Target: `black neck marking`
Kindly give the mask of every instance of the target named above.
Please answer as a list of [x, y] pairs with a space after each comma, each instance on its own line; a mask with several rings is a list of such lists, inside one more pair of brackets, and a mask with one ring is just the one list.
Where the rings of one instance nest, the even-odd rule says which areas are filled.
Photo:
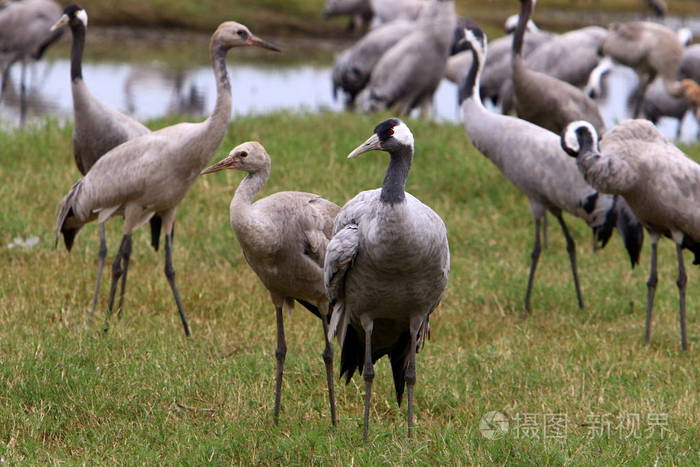
[[480, 56], [472, 46], [470, 46], [473, 58], [471, 66], [467, 75], [462, 85], [459, 90], [459, 102], [461, 103], [470, 98], [474, 95], [478, 85], [479, 72], [480, 66], [481, 68]]
[[82, 61], [86, 35], [86, 28], [82, 21], [78, 20], [77, 21], [71, 20], [70, 26], [73, 38], [71, 53], [71, 80], [73, 81], [82, 80]]
[[214, 60], [216, 72], [217, 77], [224, 89], [231, 90], [226, 64], [226, 58], [227, 54], [230, 49], [229, 46], [220, 45], [215, 48], [214, 55]]
[[402, 146], [390, 152], [390, 162], [384, 180], [379, 201], [386, 203], [391, 204], [399, 203], [405, 200], [405, 185], [412, 162], [413, 150], [410, 146]]

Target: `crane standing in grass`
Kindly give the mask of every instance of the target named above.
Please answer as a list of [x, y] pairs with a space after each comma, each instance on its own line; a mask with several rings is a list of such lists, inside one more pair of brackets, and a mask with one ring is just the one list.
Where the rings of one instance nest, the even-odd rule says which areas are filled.
[[645, 343], [650, 344], [652, 313], [657, 281], [657, 245], [661, 236], [671, 237], [676, 245], [678, 272], [680, 338], [682, 351], [688, 349], [686, 326], [686, 288], [687, 278], [682, 253], [684, 248], [694, 252], [694, 264], [700, 264], [700, 213], [697, 208], [700, 202], [700, 165], [690, 159], [664, 137], [650, 121], [640, 119], [624, 121], [608, 131], [598, 145], [598, 136], [590, 123], [581, 121], [571, 123], [561, 137], [561, 144], [568, 154], [576, 158], [579, 169], [587, 181], [602, 192], [619, 194], [624, 197], [635, 214], [650, 234], [651, 244], [651, 269], [647, 284], [648, 288], [645, 333]]
[[288, 191], [275, 193], [253, 203], [253, 199], [268, 179], [272, 161], [263, 146], [256, 142], [246, 142], [234, 148], [226, 158], [201, 173], [207, 174], [226, 169], [237, 169], [248, 173], [237, 189], [230, 205], [230, 222], [243, 251], [246, 260], [268, 290], [276, 311], [277, 323], [277, 359], [274, 422], [278, 423], [281, 404], [281, 392], [284, 363], [287, 349], [285, 339], [283, 315], [284, 308], [291, 310], [296, 300], [322, 320], [324, 340], [326, 344], [323, 357], [325, 363], [332, 424], [336, 425], [336, 414], [333, 377], [333, 353], [328, 331], [328, 300], [323, 280], [323, 264], [327, 245], [331, 237], [334, 219], [339, 209], [337, 205], [314, 194]]
[[392, 118], [379, 124], [370, 138], [349, 154], [349, 159], [374, 149], [390, 153], [390, 161], [382, 188], [361, 192], [346, 204], [337, 215], [331, 241], [328, 245], [324, 267], [324, 277], [333, 310], [329, 334], [337, 335], [341, 348], [341, 376], [346, 375], [348, 382], [356, 370], [363, 374], [366, 385], [364, 412], [364, 439], [368, 437], [369, 415], [375, 361], [385, 355], [390, 357], [397, 400], [400, 405], [405, 385], [408, 389], [407, 425], [409, 438], [413, 432], [413, 392], [416, 379], [416, 353], [421, 342], [429, 333], [429, 316], [439, 303], [447, 283], [450, 261], [446, 227], [437, 213], [404, 190], [415, 149], [413, 135], [402, 120]]
[[479, 82], [486, 54], [486, 37], [478, 27], [465, 28], [465, 38], [473, 53], [473, 64], [460, 89], [464, 127], [474, 146], [494, 163], [511, 182], [528, 197], [534, 222], [534, 241], [524, 306], [526, 312], [530, 312], [530, 300], [536, 270], [541, 250], [541, 223], [546, 213], [550, 212], [558, 221], [565, 236], [579, 309], [584, 308], [577, 270], [575, 243], [562, 216], [562, 212], [567, 212], [584, 220], [592, 228], [596, 247], [605, 247], [616, 224], [622, 236], [633, 266], [637, 263], [643, 239], [643, 231], [637, 220], [630, 216], [621, 200], [609, 195], [603, 195], [587, 184], [573, 163], [559, 146], [559, 137], [552, 132], [521, 119], [489, 112], [483, 105], [479, 93]]
[[[73, 150], [76, 165], [81, 174], [85, 175], [98, 159], [115, 147], [131, 139], [149, 133], [149, 129], [139, 122], [104, 104], [91, 93], [84, 81], [82, 74], [82, 61], [88, 22], [87, 11], [74, 3], [64, 8], [62, 17], [51, 27], [52, 31], [59, 30], [65, 26], [69, 26], [73, 37], [70, 74], [74, 113]], [[99, 253], [98, 268], [95, 289], [91, 306], [91, 312], [95, 312], [107, 251], [104, 223], [99, 225]], [[156, 251], [158, 248], [162, 218], [156, 214], [150, 219], [151, 235], [151, 243]], [[121, 312], [123, 304], [121, 300], [117, 308]]]
[[[112, 281], [108, 306], [109, 316], [113, 307], [117, 284], [122, 275], [126, 277], [131, 250], [132, 231], [157, 214], [161, 216], [165, 235], [165, 274], [174, 296], [185, 334], [190, 336], [190, 329], [175, 281], [175, 271], [172, 264], [172, 246], [173, 224], [177, 207], [200, 172], [214, 153], [225, 135], [231, 116], [232, 105], [231, 88], [226, 67], [226, 56], [231, 47], [256, 46], [278, 51], [276, 47], [252, 34], [245, 26], [235, 22], [223, 22], [212, 35], [209, 49], [217, 88], [217, 99], [213, 114], [202, 123], [180, 123], [133, 139], [115, 148], [99, 159], [87, 174], [74, 185], [61, 204], [56, 225], [56, 237], [62, 234], [66, 248], [70, 250], [78, 231], [87, 223], [96, 219], [101, 225], [118, 212], [124, 216], [123, 235], [119, 250], [112, 267]], [[126, 283], [124, 278], [121, 294], [123, 298]]]

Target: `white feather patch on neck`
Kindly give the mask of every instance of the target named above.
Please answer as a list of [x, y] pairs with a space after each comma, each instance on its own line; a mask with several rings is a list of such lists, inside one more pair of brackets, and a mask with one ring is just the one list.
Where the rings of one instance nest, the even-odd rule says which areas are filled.
[[80, 10], [76, 13], [76, 17], [83, 23], [86, 28], [88, 24], [88, 16], [86, 11], [84, 10]]
[[594, 127], [589, 122], [580, 120], [570, 123], [567, 127], [565, 134], [564, 140], [566, 147], [577, 153], [581, 150], [578, 139], [577, 132], [580, 128], [586, 128], [592, 136], [594, 148], [597, 149], [598, 143], [598, 136]]
[[465, 29], [465, 37], [469, 44], [470, 43], [476, 54], [478, 55], [480, 63], [483, 64], [483, 58], [486, 52], [486, 44], [484, 40], [483, 44], [470, 29]]
[[411, 131], [405, 123], [401, 122], [400, 124], [393, 127], [394, 135], [393, 133], [393, 138], [397, 140], [400, 144], [412, 147], [414, 146], [414, 138]]

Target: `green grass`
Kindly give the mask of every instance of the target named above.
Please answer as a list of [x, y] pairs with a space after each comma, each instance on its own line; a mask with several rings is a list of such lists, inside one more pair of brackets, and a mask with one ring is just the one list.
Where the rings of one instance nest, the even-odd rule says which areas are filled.
[[[346, 19], [338, 18], [328, 21], [323, 18], [324, 0], [268, 0], [246, 1], [202, 0], [159, 0], [145, 2], [141, 0], [93, 0], [85, 5], [94, 24], [109, 25], [176, 27], [211, 31], [221, 22], [228, 19], [236, 20], [250, 26], [253, 31], [282, 35], [310, 35], [320, 37], [344, 35]], [[610, 14], [629, 14], [639, 17], [644, 11], [640, 0], [540, 0], [535, 18], [541, 25], [561, 29], [565, 24], [576, 25], [593, 22], [606, 23]], [[506, 17], [518, 11], [519, 3], [515, 0], [455, 0], [459, 13], [481, 22], [486, 26], [500, 30]], [[675, 0], [668, 5], [670, 14], [680, 15], [697, 14], [698, 9], [696, 0]], [[562, 17], [561, 12], [570, 13]], [[550, 18], [553, 13], [558, 19]]]
[[[700, 279], [697, 268], [689, 268], [689, 331], [691, 351], [679, 352], [674, 250], [670, 241], [660, 243], [660, 275], [651, 348], [642, 344], [648, 252], [645, 244], [642, 267], [630, 270], [618, 235], [602, 252], [591, 252], [589, 230], [580, 220], [566, 217], [577, 241], [586, 311], [577, 310], [564, 243], [554, 222], [550, 222], [550, 247], [543, 253], [534, 292], [532, 316], [523, 320], [521, 313], [533, 229], [526, 200], [469, 143], [460, 126], [410, 121], [418, 146], [407, 189], [435, 209], [448, 225], [453, 262], [448, 291], [432, 322], [432, 336], [418, 356], [417, 429], [415, 440], [406, 440], [405, 407], [397, 408], [387, 360], [378, 363], [368, 444], [361, 442], [362, 379], [338, 386], [339, 427], [330, 429], [323, 374], [321, 328], [317, 319], [300, 307], [286, 319], [288, 346], [281, 424], [272, 424], [275, 334], [274, 312], [267, 294], [244, 260], [228, 224], [228, 203], [242, 175], [232, 170], [196, 181], [178, 211], [174, 261], [194, 336], [185, 340], [163, 272], [162, 255], [150, 249], [145, 228], [136, 232], [124, 314], [105, 337], [100, 331], [105, 309], [104, 292], [99, 312], [92, 321], [86, 313], [95, 275], [97, 236], [95, 224], [83, 229], [72, 252], [53, 248], [52, 232], [56, 205], [78, 176], [71, 155], [70, 128], [52, 124], [0, 136], [0, 266], [0, 458], [11, 464], [253, 464], [464, 464], [677, 465], [698, 464], [700, 413], [698, 378]], [[286, 189], [312, 191], [341, 204], [360, 191], [380, 185], [387, 162], [386, 154], [372, 153], [350, 161], [343, 156], [365, 139], [384, 116], [280, 114], [235, 120], [215, 159], [243, 140], [261, 140], [273, 157], [273, 172], [263, 195]], [[590, 416], [640, 416], [639, 435], [649, 428], [647, 416], [667, 413], [669, 434], [633, 439], [613, 427], [609, 435], [588, 439]], [[517, 414], [567, 414], [567, 438], [531, 440], [512, 428]], [[481, 415], [496, 409], [511, 418], [511, 431], [499, 441], [484, 438], [478, 428]], [[40, 236], [39, 246], [29, 250], [7, 248], [13, 237]], [[110, 260], [119, 238], [120, 220], [108, 222]], [[698, 159], [699, 146], [686, 151]]]

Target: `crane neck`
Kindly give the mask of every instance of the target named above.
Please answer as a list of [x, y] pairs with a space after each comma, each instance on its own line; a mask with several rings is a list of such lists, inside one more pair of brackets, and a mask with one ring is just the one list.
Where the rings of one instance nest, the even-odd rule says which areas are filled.
[[222, 139], [230, 121], [232, 108], [232, 100], [231, 87], [227, 70], [226, 61], [226, 57], [230, 47], [219, 43], [216, 39], [212, 39], [210, 47], [210, 54], [216, 82], [217, 99], [213, 113], [209, 118], [209, 124], [220, 130]]
[[522, 56], [522, 50], [526, 28], [531, 15], [532, 14], [533, 6], [532, 0], [521, 0], [521, 8], [516, 28], [513, 36], [512, 45], [512, 56], [513, 58]]
[[401, 146], [400, 148], [390, 151], [390, 162], [384, 180], [380, 196], [380, 201], [391, 205], [405, 201], [405, 186], [412, 163], [413, 153], [413, 146]]
[[483, 55], [472, 47], [472, 62], [469, 70], [459, 91], [459, 101], [461, 103], [470, 98], [481, 105], [480, 91], [479, 90], [481, 74], [483, 69], [485, 58]]
[[83, 79], [82, 74], [82, 61], [86, 35], [86, 28], [82, 21], [71, 21], [70, 27], [73, 38], [71, 52], [71, 81], [73, 82]]
[[268, 179], [270, 171], [270, 167], [268, 166], [264, 168], [253, 172], [249, 172], [247, 176], [243, 179], [236, 190], [231, 204], [232, 207], [243, 208], [251, 205], [255, 197], [265, 184]]

